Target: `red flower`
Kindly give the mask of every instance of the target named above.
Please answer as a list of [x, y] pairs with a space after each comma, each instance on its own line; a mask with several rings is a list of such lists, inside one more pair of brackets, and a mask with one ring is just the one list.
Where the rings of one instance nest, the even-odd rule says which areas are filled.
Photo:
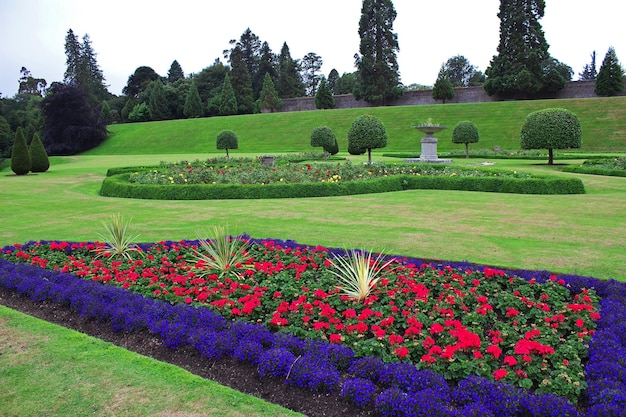
[[409, 353], [409, 349], [403, 346], [401, 347], [399, 347], [394, 350], [395, 354], [399, 357], [402, 358], [406, 357]]
[[580, 328], [584, 327], [585, 323], [583, 319], [579, 319], [575, 321], [575, 325]]
[[502, 379], [508, 375], [508, 371], [504, 369], [499, 369], [495, 371], [494, 370], [493, 375], [495, 380], [498, 381]]
[[502, 353], [502, 349], [496, 345], [490, 345], [486, 350], [486, 352], [492, 354], [496, 359], [500, 357]]
[[507, 307], [506, 310], [506, 316], [509, 317], [514, 317], [519, 315], [520, 313], [519, 311], [513, 308], [509, 307]]
[[432, 334], [436, 334], [440, 333], [444, 331], [444, 327], [441, 324], [437, 323], [433, 323], [430, 328], [430, 333]]
[[503, 361], [505, 365], [513, 367], [514, 366], [517, 364], [517, 360], [515, 357], [508, 355], [510, 356], [506, 356]]
[[329, 338], [330, 343], [333, 343], [338, 344], [342, 342], [342, 336], [339, 334], [334, 333], [330, 335]]

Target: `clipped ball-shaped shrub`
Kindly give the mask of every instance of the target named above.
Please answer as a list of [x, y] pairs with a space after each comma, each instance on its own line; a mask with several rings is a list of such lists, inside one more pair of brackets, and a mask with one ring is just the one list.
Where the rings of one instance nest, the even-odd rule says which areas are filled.
[[349, 129], [348, 135], [349, 153], [351, 148], [352, 150], [363, 149], [368, 152], [368, 162], [371, 163], [371, 149], [387, 147], [388, 136], [385, 128], [382, 122], [377, 117], [370, 115], [363, 115], [356, 118]]
[[469, 121], [462, 121], [457, 124], [454, 128], [452, 138], [452, 142], [455, 143], [465, 144], [466, 148], [466, 158], [469, 158], [469, 151], [468, 149], [469, 143], [475, 143], [479, 141], [479, 134], [478, 129], [475, 124]]
[[39, 134], [35, 133], [31, 142], [29, 150], [31, 159], [31, 172], [45, 172], [49, 169], [50, 165], [48, 155], [46, 151], [40, 138]]
[[236, 134], [231, 130], [224, 130], [218, 134], [216, 142], [216, 148], [222, 150], [226, 150], [226, 154], [228, 157], [228, 149], [238, 149], [238, 139]]
[[553, 158], [553, 149], [557, 149], [580, 148], [582, 144], [582, 131], [579, 119], [573, 112], [563, 108], [548, 108], [530, 113], [526, 118], [521, 129], [520, 143], [522, 149], [549, 149], [549, 164], [552, 164]]
[[24, 137], [23, 130], [21, 127], [17, 127], [16, 133], [11, 156], [11, 170], [17, 175], [25, 175], [29, 173], [31, 169], [31, 159], [27, 143]]
[[336, 142], [336, 138], [334, 134], [330, 128], [326, 126], [317, 126], [313, 131], [311, 135], [311, 146], [316, 147], [324, 147], [324, 148], [332, 146], [333, 143]]

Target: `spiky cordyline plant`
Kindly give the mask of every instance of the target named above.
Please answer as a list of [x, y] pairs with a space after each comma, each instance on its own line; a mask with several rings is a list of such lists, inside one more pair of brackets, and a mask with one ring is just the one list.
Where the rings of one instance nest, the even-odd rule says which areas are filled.
[[105, 242], [105, 249], [95, 249], [98, 252], [97, 257], [104, 256], [116, 256], [132, 260], [131, 252], [136, 252], [141, 255], [144, 255], [140, 248], [131, 243], [138, 238], [138, 234], [131, 235], [129, 229], [131, 220], [126, 220], [118, 213], [112, 215], [110, 223], [102, 222], [106, 230], [106, 234], [99, 234], [100, 238]]
[[213, 239], [209, 240], [199, 238], [200, 246], [204, 253], [196, 251], [196, 264], [201, 263], [210, 268], [208, 269], [199, 269], [198, 276], [205, 276], [214, 273], [216, 269], [221, 277], [232, 273], [239, 274], [231, 269], [235, 266], [243, 264], [247, 258], [246, 253], [251, 245], [238, 237], [231, 237], [223, 226], [215, 226]]
[[329, 270], [342, 281], [344, 285], [340, 286], [344, 293], [352, 298], [362, 301], [369, 296], [371, 290], [380, 278], [380, 273], [396, 259], [391, 259], [383, 263], [384, 254], [380, 253], [375, 259], [372, 259], [372, 254], [361, 250], [351, 250], [346, 257], [337, 257], [330, 261], [333, 266], [339, 271]]

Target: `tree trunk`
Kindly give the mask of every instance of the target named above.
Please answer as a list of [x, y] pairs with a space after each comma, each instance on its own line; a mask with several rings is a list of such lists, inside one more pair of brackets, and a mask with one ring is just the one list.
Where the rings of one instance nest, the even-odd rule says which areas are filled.
[[226, 158], [229, 158], [229, 155], [228, 148], [226, 148]]
[[368, 163], [370, 166], [372, 162], [371, 157], [371, 148], [367, 148], [368, 156]]
[[469, 144], [467, 143], [465, 144], [466, 148], [466, 159], [469, 159]]
[[548, 149], [549, 153], [549, 158], [548, 165], [553, 165], [553, 149], [551, 148]]

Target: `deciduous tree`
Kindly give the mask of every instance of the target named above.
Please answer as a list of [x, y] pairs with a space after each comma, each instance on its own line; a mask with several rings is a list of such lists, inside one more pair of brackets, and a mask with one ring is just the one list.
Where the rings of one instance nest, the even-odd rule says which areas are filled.
[[368, 114], [357, 117], [349, 129], [348, 136], [349, 149], [356, 150], [366, 150], [368, 154], [368, 163], [371, 164], [371, 150], [375, 148], [382, 148], [387, 146], [388, 136], [385, 128], [382, 122], [376, 117]]
[[133, 97], [135, 98], [148, 87], [149, 84], [153, 81], [161, 77], [150, 67], [145, 66], [141, 66], [136, 69], [132, 75], [130, 75], [127, 81], [127, 85], [123, 88], [122, 93], [129, 97]]
[[453, 131], [452, 140], [453, 143], [460, 143], [465, 144], [466, 158], [469, 158], [469, 143], [477, 143], [479, 140], [479, 134], [478, 129], [475, 124], [469, 121], [463, 121], [458, 123], [455, 127]]
[[236, 134], [231, 130], [224, 130], [218, 134], [216, 142], [216, 148], [220, 150], [226, 150], [226, 157], [229, 158], [229, 149], [238, 149], [238, 138]]
[[399, 68], [396, 55], [399, 50], [398, 37], [393, 31], [393, 23], [397, 15], [391, 0], [363, 0], [358, 30], [360, 38], [359, 54], [355, 55], [356, 65], [358, 72], [358, 83], [355, 92], [355, 97], [377, 105], [384, 104], [389, 99], [397, 98], [403, 94], [400, 84]]
[[302, 58], [302, 76], [304, 83], [307, 96], [315, 96], [318, 84], [321, 78], [320, 70], [323, 64], [322, 57], [313, 52], [309, 52]]
[[580, 148], [582, 143], [582, 131], [580, 123], [577, 116], [572, 112], [566, 109], [560, 108], [549, 108], [530, 113], [526, 118], [522, 126], [520, 143], [522, 149], [548, 149], [549, 153], [548, 165], [553, 165], [553, 149], [559, 149]]

